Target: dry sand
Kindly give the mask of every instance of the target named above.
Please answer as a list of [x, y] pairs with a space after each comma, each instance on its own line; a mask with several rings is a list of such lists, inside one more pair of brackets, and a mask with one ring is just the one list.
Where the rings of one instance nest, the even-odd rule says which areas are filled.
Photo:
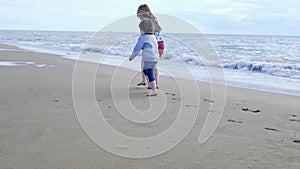
[[[0, 66], [0, 77], [1, 81], [0, 92], [0, 169], [19, 168], [116, 168], [126, 169], [141, 168], [165, 169], [170, 168], [186, 169], [197, 168], [238, 168], [279, 168], [300, 168], [300, 97], [231, 87], [227, 87], [226, 101], [223, 116], [217, 129], [211, 138], [203, 144], [198, 144], [198, 138], [208, 110], [218, 101], [211, 99], [210, 91], [210, 85], [198, 82], [200, 94], [199, 114], [195, 124], [191, 131], [181, 143], [169, 151], [154, 157], [142, 159], [133, 159], [116, 156], [104, 150], [92, 141], [83, 130], [77, 118], [72, 98], [72, 78], [75, 61], [62, 58], [54, 55], [38, 53], [32, 51], [22, 50], [12, 46], [0, 45], [0, 49], [12, 49], [0, 51], [0, 61], [36, 62], [23, 66]], [[127, 135], [138, 137], [147, 137], [156, 135], [165, 130], [172, 124], [176, 117], [181, 103], [187, 99], [195, 99], [184, 95], [190, 92], [190, 81], [178, 79], [182, 84], [179, 91], [172, 78], [161, 77], [160, 94], [153, 100], [163, 97], [166, 101], [166, 108], [160, 118], [149, 124], [142, 124], [130, 123], [119, 114], [113, 101], [110, 86], [115, 67], [101, 65], [95, 79], [96, 89], [96, 101], [107, 121], [117, 130]], [[145, 111], [150, 107], [149, 98], [145, 97], [147, 90], [142, 87], [135, 87], [139, 76], [129, 83], [129, 91], [132, 105], [141, 111]], [[124, 74], [138, 74], [132, 70], [120, 69], [122, 73], [115, 74], [114, 78], [120, 81], [116, 86], [121, 90], [128, 90], [128, 80]], [[93, 63], [83, 63], [87, 69]], [[183, 109], [184, 113], [189, 113], [188, 109]], [[122, 97], [117, 101], [122, 103]]]

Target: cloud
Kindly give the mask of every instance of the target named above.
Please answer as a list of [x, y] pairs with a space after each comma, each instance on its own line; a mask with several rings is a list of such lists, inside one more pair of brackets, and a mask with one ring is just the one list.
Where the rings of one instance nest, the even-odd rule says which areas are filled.
[[208, 12], [212, 14], [219, 14], [217, 15], [227, 14], [235, 10], [232, 8], [221, 8], [219, 9], [209, 9]]
[[[271, 34], [275, 33], [280, 34], [286, 34], [291, 33], [300, 35], [300, 5], [299, 0], [294, 0], [284, 1], [276, 0], [272, 1], [268, 0], [210, 0], [206, 1], [192, 0], [173, 0], [172, 3], [159, 0], [129, 0], [125, 1], [109, 0], [91, 0], [87, 1], [79, 0], [20, 0], [6, 1], [2, 0], [0, 10], [0, 27], [3, 29], [35, 29], [58, 30], [90, 30], [97, 31], [102, 27], [116, 20], [129, 15], [135, 14], [137, 7], [141, 4], [147, 3], [151, 8], [154, 13], [160, 13], [175, 16], [188, 21], [196, 26], [204, 33], [232, 33]], [[275, 29], [279, 22], [281, 25], [279, 30], [273, 31], [272, 27]]]

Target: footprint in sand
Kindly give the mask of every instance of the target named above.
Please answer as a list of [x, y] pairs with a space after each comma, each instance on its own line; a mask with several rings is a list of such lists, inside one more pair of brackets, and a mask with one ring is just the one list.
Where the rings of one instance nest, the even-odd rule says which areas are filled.
[[211, 99], [204, 98], [203, 101], [209, 102], [212, 103], [216, 101], [213, 100], [209, 100]]
[[197, 108], [197, 106], [195, 105], [184, 105], [187, 107]]
[[290, 116], [289, 121], [300, 122], [300, 119], [296, 119], [297, 117], [297, 115], [291, 115], [291, 118]]
[[288, 119], [291, 121], [300, 122], [300, 120], [296, 119]]
[[172, 99], [172, 100], [176, 100], [181, 101], [179, 100], [175, 97], [177, 95], [173, 93], [169, 93], [167, 92], [164, 94], [174, 96]]
[[293, 140], [294, 143], [300, 144], [300, 140]]
[[242, 121], [230, 119], [226, 120], [229, 122], [236, 123], [242, 123]]
[[165, 94], [175, 96], [177, 95], [173, 93], [170, 93], [166, 92]]
[[267, 130], [279, 132], [279, 130], [272, 128], [266, 127], [263, 129]]
[[253, 110], [252, 108], [252, 110], [248, 108], [242, 108], [243, 111], [248, 111], [254, 113], [258, 113], [262, 111], [258, 109]]

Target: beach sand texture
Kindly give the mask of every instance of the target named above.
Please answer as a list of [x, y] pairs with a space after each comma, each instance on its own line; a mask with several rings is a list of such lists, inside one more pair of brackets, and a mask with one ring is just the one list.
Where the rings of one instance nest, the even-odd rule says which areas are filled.
[[[181, 82], [180, 90], [175, 84], [173, 78], [167, 77], [161, 77], [160, 92], [156, 99], [162, 98], [166, 99], [165, 110], [160, 118], [149, 124], [132, 123], [122, 118], [114, 104], [111, 92], [111, 80], [113, 75], [119, 82], [114, 86], [116, 90], [129, 90], [132, 105], [141, 111], [147, 110], [150, 106], [149, 99], [146, 95], [148, 91], [142, 87], [136, 87], [140, 74], [131, 70], [119, 68], [118, 74], [114, 74], [115, 67], [111, 66], [100, 65], [95, 80], [95, 97], [103, 115], [113, 128], [127, 135], [135, 137], [147, 137], [156, 135], [167, 129], [173, 123], [181, 106], [185, 107], [182, 113], [189, 113], [189, 109], [195, 109], [198, 105], [181, 105], [182, 101], [199, 99], [199, 113], [196, 122], [191, 131], [183, 141], [170, 151], [154, 157], [142, 159], [133, 159], [116, 156], [104, 150], [92, 141], [84, 131], [79, 122], [74, 108], [72, 96], [72, 79], [75, 62], [58, 56], [20, 49], [16, 47], [5, 45], [0, 45], [0, 62], [30, 62], [30, 64], [15, 66], [0, 66], [0, 76], [1, 80], [0, 91], [0, 169], [19, 168], [104, 168], [113, 169], [117, 168], [128, 169], [140, 168], [159, 169], [176, 168], [180, 169], [203, 168], [292, 168], [300, 168], [300, 96], [295, 96], [231, 87], [227, 87], [227, 93], [223, 116], [219, 125], [212, 137], [206, 143], [198, 144], [198, 138], [202, 127], [211, 105], [217, 104], [211, 96], [210, 84], [198, 82], [200, 98], [190, 98], [185, 94], [193, 92], [190, 86], [191, 80], [176, 79]], [[135, 75], [135, 79], [129, 82], [125, 74]], [[126, 103], [127, 97], [119, 97], [117, 102], [122, 104], [122, 100]], [[92, 63], [83, 63], [82, 69], [87, 69]]]

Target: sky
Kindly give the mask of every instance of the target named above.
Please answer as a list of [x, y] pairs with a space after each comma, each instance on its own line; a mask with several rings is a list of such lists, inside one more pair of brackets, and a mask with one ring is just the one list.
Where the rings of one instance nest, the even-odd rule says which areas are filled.
[[46, 30], [69, 31], [98, 31], [102, 28], [111, 23], [126, 16], [135, 15], [139, 5], [144, 4], [148, 4], [154, 14], [162, 14], [174, 16], [184, 20], [198, 28], [202, 33], [211, 34], [244, 34], [267, 35], [296, 35], [300, 36], [300, 0], [171, 0], [76, 0], [0, 0], [0, 30]]

